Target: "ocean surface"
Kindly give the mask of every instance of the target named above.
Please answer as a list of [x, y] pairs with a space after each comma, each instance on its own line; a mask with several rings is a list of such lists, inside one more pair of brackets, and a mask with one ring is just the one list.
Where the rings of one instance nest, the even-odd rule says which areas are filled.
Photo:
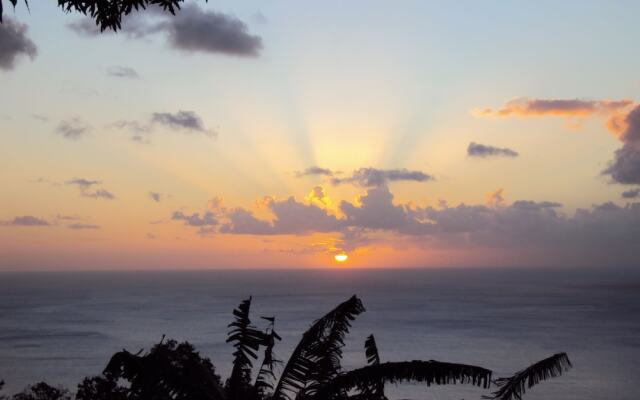
[[[40, 379], [74, 388], [83, 376], [100, 373], [113, 353], [124, 348], [135, 351], [151, 346], [163, 336], [192, 342], [200, 352], [210, 358], [224, 379], [230, 371], [232, 348], [224, 342], [232, 310], [241, 300], [252, 294], [254, 323], [261, 325], [260, 315], [277, 317], [276, 328], [283, 338], [275, 351], [284, 360], [312, 322], [354, 293], [359, 296], [368, 310], [355, 321], [345, 349], [344, 368], [349, 369], [365, 364], [363, 344], [367, 335], [374, 333], [383, 361], [423, 359], [476, 364], [493, 370], [496, 376], [505, 376], [557, 352], [567, 351], [575, 367], [564, 376], [540, 384], [525, 395], [527, 400], [636, 400], [640, 398], [640, 273], [616, 269], [546, 269], [313, 270], [303, 271], [213, 271], [49, 273], [0, 273], [0, 379], [6, 380], [5, 394], [11, 394]], [[480, 399], [485, 390], [462, 385], [427, 388], [419, 384], [387, 385], [388, 397], [420, 399]]]

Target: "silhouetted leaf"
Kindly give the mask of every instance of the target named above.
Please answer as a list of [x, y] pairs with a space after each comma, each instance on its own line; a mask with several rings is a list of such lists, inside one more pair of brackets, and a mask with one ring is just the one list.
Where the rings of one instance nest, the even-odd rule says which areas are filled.
[[485, 388], [489, 387], [492, 371], [481, 367], [463, 364], [447, 363], [430, 360], [426, 361], [389, 362], [368, 366], [341, 374], [319, 390], [316, 398], [325, 400], [335, 398], [338, 394], [348, 392], [355, 389], [362, 393], [370, 393], [373, 387], [381, 382], [397, 383], [402, 382], [423, 382], [426, 386], [462, 383], [471, 384]]
[[499, 378], [494, 383], [500, 388], [490, 396], [482, 396], [486, 399], [497, 400], [517, 400], [521, 399], [526, 390], [545, 380], [562, 375], [563, 371], [570, 369], [572, 365], [566, 353], [558, 353], [532, 365], [527, 368], [516, 373], [512, 376], [507, 378]]
[[302, 338], [292, 354], [283, 371], [273, 396], [275, 400], [291, 399], [297, 395], [313, 395], [320, 385], [333, 378], [339, 372], [345, 333], [349, 332], [350, 322], [365, 310], [361, 302], [355, 295], [348, 300], [339, 305], [333, 310], [317, 321], [304, 333]]

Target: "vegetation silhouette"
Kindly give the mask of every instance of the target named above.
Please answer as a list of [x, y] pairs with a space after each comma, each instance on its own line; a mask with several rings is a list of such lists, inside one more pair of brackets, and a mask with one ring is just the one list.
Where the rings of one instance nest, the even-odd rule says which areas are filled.
[[[66, 12], [78, 12], [83, 14], [92, 18], [102, 31], [107, 30], [111, 30], [116, 31], [121, 29], [122, 17], [136, 11], [143, 10], [150, 6], [157, 6], [166, 12], [175, 13], [186, 0], [57, 0], [58, 6]], [[0, 0], [0, 23], [2, 22], [3, 8], [3, 4], [5, 0]], [[15, 8], [20, 0], [7, 0]], [[29, 8], [29, 4], [28, 0], [23, 0], [26, 7]]]
[[[341, 365], [345, 337], [349, 332], [352, 323], [365, 309], [360, 299], [354, 295], [318, 320], [305, 332], [286, 363], [277, 359], [274, 352], [275, 344], [282, 339], [275, 331], [275, 317], [260, 317], [268, 322], [267, 328], [262, 330], [253, 325], [250, 316], [251, 296], [233, 310], [234, 321], [228, 325], [230, 329], [227, 340], [235, 349], [231, 374], [224, 384], [209, 359], [201, 356], [190, 343], [162, 339], [147, 352], [140, 351], [133, 353], [123, 349], [112, 356], [101, 376], [87, 377], [78, 386], [75, 400], [386, 400], [384, 389], [385, 383], [418, 382], [427, 385], [468, 384], [487, 389], [494, 385], [498, 390], [482, 398], [493, 400], [520, 400], [526, 390], [548, 379], [561, 375], [572, 366], [567, 354], [559, 353], [538, 362], [508, 377], [492, 380], [492, 370], [478, 366], [429, 360], [382, 362], [374, 336], [367, 337], [364, 346], [367, 365], [346, 372]], [[11, 400], [71, 400], [69, 391], [40, 382], [13, 396]], [[262, 349], [262, 362], [252, 383], [253, 362], [257, 360]], [[278, 378], [275, 371], [278, 365], [284, 365]]]

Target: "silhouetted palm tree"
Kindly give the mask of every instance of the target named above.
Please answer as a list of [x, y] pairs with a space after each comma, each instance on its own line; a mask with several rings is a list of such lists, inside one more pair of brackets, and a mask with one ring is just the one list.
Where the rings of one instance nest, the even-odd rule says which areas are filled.
[[[116, 31], [121, 28], [122, 17], [140, 9], [145, 9], [150, 6], [159, 6], [165, 11], [174, 14], [186, 0], [102, 0], [98, 1], [82, 0], [57, 0], [60, 8], [67, 12], [75, 11], [91, 17], [102, 30], [109, 29]], [[2, 22], [3, 6], [4, 0], [0, 0], [0, 23]], [[20, 0], [8, 0], [9, 3], [15, 7]], [[23, 0], [26, 7], [29, 7], [28, 0]]]
[[562, 375], [563, 371], [570, 369], [572, 365], [566, 353], [557, 353], [557, 354], [533, 364], [527, 368], [516, 373], [510, 377], [506, 378], [499, 378], [494, 383], [500, 388], [490, 396], [483, 396], [483, 398], [493, 400], [520, 400], [525, 391], [545, 380]]

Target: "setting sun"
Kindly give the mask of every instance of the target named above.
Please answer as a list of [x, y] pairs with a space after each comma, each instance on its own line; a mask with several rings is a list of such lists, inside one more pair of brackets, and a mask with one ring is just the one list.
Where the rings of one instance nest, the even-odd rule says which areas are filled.
[[343, 263], [347, 261], [348, 257], [348, 255], [344, 253], [339, 253], [341, 254], [336, 254], [334, 257], [335, 261], [339, 263]]

